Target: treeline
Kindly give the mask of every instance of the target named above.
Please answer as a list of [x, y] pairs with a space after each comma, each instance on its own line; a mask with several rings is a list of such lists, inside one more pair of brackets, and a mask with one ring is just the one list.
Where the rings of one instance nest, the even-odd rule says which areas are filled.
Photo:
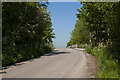
[[49, 52], [53, 49], [52, 38], [55, 38], [53, 31], [51, 19], [50, 14], [50, 12], [47, 12], [47, 7], [48, 3], [44, 2], [39, 2], [41, 3], [35, 2], [30, 2], [32, 3], [24, 2], [10, 2], [4, 3], [3, 1], [2, 6], [2, 66], [7, 66], [13, 64], [17, 62], [28, 60], [32, 58], [38, 57], [42, 55], [47, 52]]
[[83, 7], [82, 5], [81, 9], [77, 9], [79, 12], [79, 14], [76, 14], [76, 15], [78, 19], [76, 22], [75, 27], [71, 34], [71, 38], [70, 40], [71, 44], [75, 44], [88, 43], [86, 44], [92, 43], [93, 46], [98, 46], [100, 44], [106, 45], [108, 42], [114, 45], [115, 44], [119, 44], [120, 39], [119, 35], [120, 37], [120, 26], [119, 28], [120, 22], [120, 14], [119, 16], [120, 11], [119, 6], [120, 8], [120, 2], [116, 2], [112, 3], [114, 2], [109, 3], [105, 2], [97, 3], [98, 2], [94, 2], [90, 3], [82, 3]]
[[75, 44], [79, 44], [78, 45], [79, 48], [81, 44], [82, 45], [87, 44], [86, 48], [85, 46], [87, 52], [92, 54], [96, 56], [99, 62], [100, 67], [99, 72], [100, 73], [99, 76], [101, 78], [114, 78], [118, 77], [118, 75], [117, 70], [119, 69], [117, 63], [118, 65], [118, 60], [120, 60], [120, 40], [120, 2], [92, 2], [88, 3], [82, 2], [82, 6], [81, 9], [77, 9], [79, 12], [79, 14], [76, 14], [76, 15], [78, 19], [76, 22], [74, 30], [72, 31], [70, 40], [67, 45], [68, 46]]

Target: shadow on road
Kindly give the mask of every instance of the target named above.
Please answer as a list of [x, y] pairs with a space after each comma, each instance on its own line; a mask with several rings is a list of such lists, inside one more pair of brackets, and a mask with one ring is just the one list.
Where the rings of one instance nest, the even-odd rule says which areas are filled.
[[[2, 71], [5, 70], [13, 66], [19, 66], [25, 64], [29, 62], [34, 62], [34, 59], [40, 59], [42, 57], [40, 56], [41, 57], [36, 57], [36, 58], [25, 61], [11, 65], [10, 66], [2, 67], [1, 71], [0, 69], [0, 74], [4, 74], [8, 72]], [[42, 55], [45, 56], [50, 56], [62, 54], [69, 54], [71, 52], [63, 52], [59, 50], [54, 50], [53, 52]]]
[[9, 66], [3, 67], [2, 68], [0, 71], [0, 74], [8, 73], [2, 70], [5, 70], [13, 66], [19, 66], [25, 64], [25, 63], [20, 62], [22, 63], [17, 63]]
[[42, 56], [50, 56], [62, 54], [69, 54], [71, 52], [57, 52], [58, 50], [56, 52], [56, 50], [52, 52], [44, 55]]
[[8, 72], [5, 71], [1, 71], [0, 74], [4, 74]]

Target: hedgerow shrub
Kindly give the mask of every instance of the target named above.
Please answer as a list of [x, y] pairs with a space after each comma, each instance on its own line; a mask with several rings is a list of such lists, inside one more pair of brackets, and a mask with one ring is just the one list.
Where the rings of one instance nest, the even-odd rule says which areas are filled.
[[51, 46], [42, 46], [38, 48], [32, 48], [18, 49], [14, 51], [13, 50], [11, 54], [11, 52], [5, 53], [5, 51], [3, 52], [2, 57], [2, 65], [3, 67], [8, 66], [14, 64], [18, 62], [24, 61], [38, 57], [39, 57], [46, 53], [50, 52], [55, 48]]

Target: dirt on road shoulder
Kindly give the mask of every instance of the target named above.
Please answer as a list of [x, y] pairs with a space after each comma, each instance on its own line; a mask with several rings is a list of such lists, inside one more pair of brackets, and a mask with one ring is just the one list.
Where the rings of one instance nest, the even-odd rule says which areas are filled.
[[87, 60], [88, 72], [88, 73], [89, 78], [97, 78], [97, 61], [96, 57], [91, 55], [92, 54], [85, 53], [87, 52], [82, 51], [86, 56]]

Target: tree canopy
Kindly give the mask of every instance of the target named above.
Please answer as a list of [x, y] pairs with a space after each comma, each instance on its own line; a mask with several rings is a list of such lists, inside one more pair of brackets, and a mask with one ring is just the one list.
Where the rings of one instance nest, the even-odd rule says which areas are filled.
[[87, 45], [90, 41], [93, 46], [97, 46], [101, 43], [105, 45], [108, 43], [112, 43], [111, 45], [113, 46], [115, 44], [120, 44], [119, 42], [120, 40], [120, 33], [119, 35], [120, 31], [119, 26], [120, 18], [119, 14], [120, 10], [120, 2], [113, 2], [109, 3], [105, 2], [98, 3], [100, 2], [90, 2], [92, 3], [85, 2], [80, 3], [84, 6], [81, 7], [81, 9], [77, 9], [79, 13], [77, 14], [76, 15], [78, 19], [76, 22], [75, 27], [71, 34], [71, 37], [73, 37], [69, 40], [74, 40], [72, 41], [76, 43], [76, 44], [83, 43], [87, 43]]
[[[2, 8], [2, 39], [3, 52], [3, 61], [5, 61], [6, 56], [4, 56], [5, 55], [11, 55], [12, 57], [15, 56], [16, 58], [20, 56], [24, 57], [23, 53], [29, 56], [25, 56], [27, 57], [32, 56], [36, 56], [36, 54], [41, 54], [40, 50], [41, 46], [46, 45], [48, 45], [47, 46], [51, 44], [52, 46], [52, 38], [55, 38], [53, 31], [51, 19], [50, 12], [47, 12], [47, 6], [48, 4], [44, 2], [45, 3], [31, 2], [32, 3], [24, 2], [9, 2], [7, 3], [2, 3], [3, 7]], [[28, 53], [24, 52], [29, 48]], [[34, 50], [39, 51], [38, 53], [35, 53]], [[13, 60], [13, 62], [16, 62], [18, 60]], [[31, 52], [30, 56], [29, 53], [29, 52]]]

